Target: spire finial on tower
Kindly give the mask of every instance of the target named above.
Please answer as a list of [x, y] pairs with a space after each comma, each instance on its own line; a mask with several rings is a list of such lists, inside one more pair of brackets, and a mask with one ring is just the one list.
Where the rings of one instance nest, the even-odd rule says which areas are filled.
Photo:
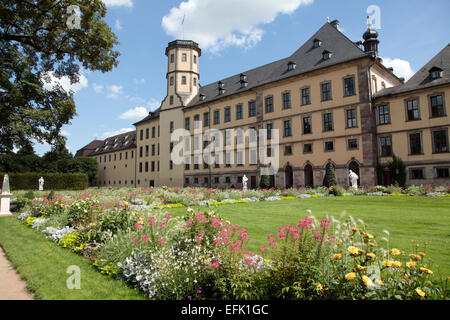
[[370, 30], [372, 28], [371, 17], [370, 15], [367, 15], [367, 25]]

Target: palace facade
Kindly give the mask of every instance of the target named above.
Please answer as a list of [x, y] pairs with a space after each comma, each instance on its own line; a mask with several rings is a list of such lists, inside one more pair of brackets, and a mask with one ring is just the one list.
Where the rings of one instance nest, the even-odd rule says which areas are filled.
[[[258, 188], [261, 177], [261, 169], [267, 165], [261, 158], [271, 159], [276, 155], [279, 169], [271, 176], [273, 185], [281, 188], [322, 186], [326, 163], [333, 161], [340, 186], [349, 186], [349, 169], [359, 174], [359, 185], [391, 184], [392, 180], [390, 171], [382, 166], [391, 160], [394, 154], [400, 157], [407, 166], [407, 184], [450, 184], [450, 170], [448, 101], [450, 96], [450, 43], [407, 82], [394, 75], [393, 70], [384, 66], [378, 55], [378, 33], [370, 27], [363, 35], [363, 41], [353, 42], [338, 30], [338, 20], [326, 23], [291, 56], [201, 87], [199, 68], [201, 50], [195, 41], [177, 40], [169, 43], [165, 53], [167, 57], [167, 94], [160, 107], [135, 124], [136, 130], [95, 143], [95, 150], [90, 143], [88, 150], [82, 149], [78, 153], [97, 159], [99, 166], [98, 178], [94, 182], [95, 186], [132, 187], [166, 186], [231, 187], [241, 188], [244, 174], [248, 177], [248, 187]], [[183, 155], [183, 162], [175, 161], [172, 155], [177, 144], [172, 135], [182, 127], [188, 138], [182, 143], [188, 152]], [[272, 132], [277, 132], [277, 144], [261, 147], [262, 142], [276, 140]], [[220, 144], [221, 150], [211, 151], [206, 158], [203, 150]], [[199, 131], [212, 133], [214, 139], [200, 135]]]

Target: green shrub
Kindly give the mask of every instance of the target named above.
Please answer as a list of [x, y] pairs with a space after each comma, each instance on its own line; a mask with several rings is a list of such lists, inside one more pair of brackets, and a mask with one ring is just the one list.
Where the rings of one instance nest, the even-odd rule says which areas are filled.
[[338, 183], [336, 175], [334, 166], [332, 162], [330, 160], [326, 166], [326, 171], [325, 176], [323, 182], [323, 186], [328, 187], [329, 189], [329, 187], [338, 185]]
[[[38, 190], [38, 181], [40, 177], [43, 177], [45, 182], [44, 187], [45, 190], [86, 190], [89, 186], [88, 178], [87, 174], [75, 173], [71, 174], [53, 173], [9, 173], [10, 186], [11, 190]], [[4, 176], [4, 173], [0, 173], [0, 176]]]

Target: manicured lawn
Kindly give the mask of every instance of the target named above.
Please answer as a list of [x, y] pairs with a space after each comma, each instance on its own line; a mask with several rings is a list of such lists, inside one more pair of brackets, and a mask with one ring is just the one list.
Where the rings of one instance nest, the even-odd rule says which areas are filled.
[[[390, 248], [397, 248], [403, 250], [408, 254], [412, 252], [411, 239], [422, 246], [419, 251], [426, 251], [427, 258], [431, 258], [433, 270], [437, 276], [439, 272], [444, 277], [450, 276], [450, 198], [404, 197], [383, 197], [355, 196], [353, 197], [331, 197], [241, 204], [217, 206], [216, 210], [223, 219], [248, 230], [248, 235], [252, 240], [249, 249], [257, 252], [260, 245], [267, 245], [267, 234], [276, 234], [278, 228], [287, 224], [295, 224], [307, 215], [306, 209], [310, 209], [313, 215], [320, 219], [324, 218], [327, 214], [341, 221], [340, 216], [343, 211], [357, 219], [362, 219], [368, 226], [369, 232], [375, 235], [377, 242], [386, 247], [381, 238], [387, 236], [381, 231], [388, 230], [390, 234]], [[176, 208], [168, 210], [176, 215], [184, 213], [185, 209]]]
[[[34, 293], [36, 299], [51, 300], [125, 300], [146, 299], [141, 293], [127, 286], [125, 282], [114, 280], [102, 275], [85, 259], [65, 249], [59, 247], [54, 243], [45, 238], [43, 234], [24, 225], [15, 217], [0, 217], [0, 244], [13, 265], [22, 277], [27, 280], [27, 289]], [[66, 281], [72, 274], [66, 273], [69, 266], [78, 266], [81, 271], [81, 288], [77, 290], [71, 290], [67, 288]]]

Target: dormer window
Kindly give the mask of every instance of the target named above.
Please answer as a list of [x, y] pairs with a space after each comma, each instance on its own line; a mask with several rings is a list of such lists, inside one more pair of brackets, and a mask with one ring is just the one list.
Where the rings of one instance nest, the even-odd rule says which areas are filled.
[[313, 44], [313, 48], [317, 48], [321, 46], [322, 45], [322, 41], [319, 39], [314, 39]]
[[225, 87], [223, 86], [225, 86], [223, 82], [219, 81], [218, 84], [218, 88], [220, 89]]
[[199, 97], [200, 101], [204, 101], [206, 97], [205, 95], [201, 94], [200, 95], [200, 99]]
[[292, 61], [291, 60], [288, 64], [288, 71], [291, 71], [295, 69], [296, 67], [296, 63]]
[[329, 60], [331, 58], [332, 54], [332, 53], [326, 50], [324, 52], [323, 50], [322, 57], [323, 55], [323, 60]]
[[246, 88], [248, 86], [248, 82], [244, 80], [241, 80], [240, 85], [241, 83], [241, 88]]
[[242, 82], [247, 80], [247, 75], [242, 73], [240, 76], [240, 81]]
[[225, 89], [221, 88], [219, 90], [219, 95], [223, 95], [226, 91]]
[[437, 79], [442, 78], [443, 72], [443, 70], [437, 67], [433, 67], [429, 72], [430, 72], [430, 76], [431, 80], [433, 80]]

